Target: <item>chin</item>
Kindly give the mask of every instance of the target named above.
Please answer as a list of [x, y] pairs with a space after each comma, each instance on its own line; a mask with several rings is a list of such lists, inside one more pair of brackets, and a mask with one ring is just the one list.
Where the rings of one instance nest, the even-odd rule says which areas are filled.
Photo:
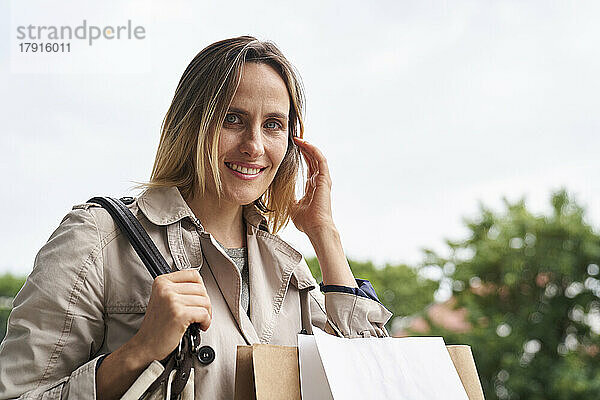
[[240, 206], [243, 206], [251, 204], [255, 201], [260, 198], [260, 195], [256, 194], [242, 194], [239, 193], [235, 194], [230, 194], [225, 196], [225, 198], [229, 200], [230, 202]]

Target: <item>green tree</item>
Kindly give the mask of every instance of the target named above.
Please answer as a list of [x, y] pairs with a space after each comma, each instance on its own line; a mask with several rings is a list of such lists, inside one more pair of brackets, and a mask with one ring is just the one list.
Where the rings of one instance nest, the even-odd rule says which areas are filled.
[[[372, 262], [360, 262], [349, 260], [349, 264], [355, 277], [370, 280], [382, 304], [396, 316], [405, 316], [417, 313], [434, 301], [433, 295], [437, 287], [437, 282], [425, 279], [419, 275], [417, 270], [406, 265], [386, 265], [382, 268], [377, 268]], [[310, 269], [317, 282], [321, 282], [321, 274], [318, 261], [315, 257], [306, 259]], [[390, 330], [392, 318], [386, 327]]]
[[12, 300], [25, 282], [25, 278], [20, 277], [16, 277], [10, 274], [5, 274], [0, 276], [0, 341], [5, 335], [8, 316], [9, 316], [12, 304]]
[[548, 215], [534, 215], [527, 210], [524, 200], [511, 204], [505, 200], [505, 210], [497, 214], [482, 206], [480, 216], [474, 220], [466, 222], [471, 234], [466, 240], [448, 243], [450, 257], [442, 257], [428, 250], [425, 265], [451, 266], [443, 270], [455, 272], [445, 279], [451, 281], [457, 307], [467, 307], [472, 330], [465, 334], [453, 334], [436, 326], [430, 334], [442, 334], [448, 343], [465, 343], [471, 345], [487, 399], [585, 399], [600, 398], [600, 283], [598, 279], [600, 260], [600, 237], [584, 219], [584, 210], [563, 190], [552, 194], [552, 212]]

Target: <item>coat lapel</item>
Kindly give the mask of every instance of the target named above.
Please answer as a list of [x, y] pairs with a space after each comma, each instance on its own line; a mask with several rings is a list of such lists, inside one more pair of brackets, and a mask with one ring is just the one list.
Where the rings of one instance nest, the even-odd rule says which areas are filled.
[[249, 344], [259, 343], [259, 339], [257, 333], [245, 312], [241, 310], [240, 298], [241, 296], [241, 277], [238, 269], [227, 257], [215, 240], [210, 234], [203, 232], [201, 235], [201, 240], [202, 252], [207, 262], [203, 264], [203, 268], [209, 268], [226, 303], [246, 341]]
[[280, 239], [269, 233], [259, 229], [249, 224], [247, 238], [249, 265], [250, 295], [250, 316], [261, 343], [269, 343], [278, 319], [282, 305], [288, 289], [293, 272], [301, 260], [301, 255]]
[[[301, 260], [301, 255], [284, 241], [269, 233], [258, 229], [254, 226], [247, 225], [247, 238], [250, 296], [250, 318], [241, 308], [241, 277], [239, 271], [227, 257], [211, 235], [205, 232], [201, 234], [202, 252], [207, 262], [203, 267], [210, 269], [229, 308], [244, 337], [249, 344], [262, 343], [269, 343], [273, 334], [284, 299], [295, 270]], [[297, 276], [293, 281], [297, 283]]]

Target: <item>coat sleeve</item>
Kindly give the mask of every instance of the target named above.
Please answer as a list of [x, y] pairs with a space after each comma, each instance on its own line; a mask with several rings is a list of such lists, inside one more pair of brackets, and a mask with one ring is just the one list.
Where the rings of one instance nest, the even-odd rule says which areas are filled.
[[102, 245], [93, 215], [86, 209], [75, 209], [68, 213], [36, 256], [33, 269], [22, 288], [14, 299], [13, 308], [8, 320], [7, 333], [0, 347], [0, 399], [20, 398], [25, 399], [92, 399], [96, 397], [95, 368], [97, 360], [96, 354], [103, 343], [104, 335], [103, 303], [104, 299], [102, 253]]
[[[346, 338], [365, 337], [388, 337], [388, 332], [384, 326], [393, 314], [378, 301], [372, 288], [366, 281], [357, 279], [359, 290], [340, 291], [344, 287], [330, 288], [323, 294], [318, 284], [314, 281], [315, 288], [309, 291], [312, 324], [332, 334]], [[308, 269], [305, 260], [302, 267]], [[368, 288], [367, 291], [359, 288]], [[371, 297], [369, 291], [373, 292]]]

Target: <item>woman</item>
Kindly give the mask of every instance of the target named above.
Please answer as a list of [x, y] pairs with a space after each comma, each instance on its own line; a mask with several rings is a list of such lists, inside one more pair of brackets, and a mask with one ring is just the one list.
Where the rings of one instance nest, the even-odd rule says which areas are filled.
[[[343, 337], [387, 336], [384, 325], [392, 315], [379, 303], [369, 283], [354, 278], [346, 260], [332, 217], [330, 198], [331, 181], [325, 158], [317, 148], [303, 140], [303, 91], [294, 69], [275, 45], [246, 36], [216, 42], [200, 52], [184, 72], [166, 116], [151, 178], [142, 194], [129, 205], [174, 271], [153, 281], [132, 248], [105, 210], [92, 203], [74, 206], [37, 256], [34, 268], [15, 301], [6, 337], [0, 349], [0, 399], [20, 396], [75, 399], [90, 398], [108, 399], [119, 398], [151, 361], [164, 359], [178, 344], [189, 323], [200, 323], [202, 344], [215, 349], [215, 360], [205, 365], [195, 360], [195, 397], [199, 399], [233, 398], [236, 345], [262, 343], [295, 345], [301, 326], [301, 292], [309, 291], [311, 324]], [[299, 253], [274, 234], [290, 220], [309, 237], [321, 266], [323, 283], [320, 289]], [[301, 153], [309, 167], [304, 196], [296, 203], [295, 188]]]

